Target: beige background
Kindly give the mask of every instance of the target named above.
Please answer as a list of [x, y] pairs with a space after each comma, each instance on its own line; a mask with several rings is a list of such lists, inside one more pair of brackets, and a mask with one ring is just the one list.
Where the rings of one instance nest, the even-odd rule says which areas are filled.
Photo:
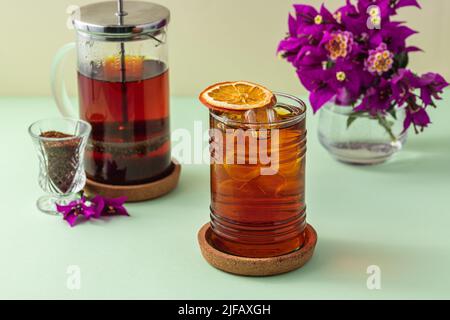
[[[262, 83], [274, 90], [280, 90], [298, 94], [305, 92], [296, 78], [293, 68], [278, 58], [275, 53], [278, 42], [284, 35], [287, 29], [287, 15], [295, 1], [319, 6], [323, 1], [291, 0], [155, 0], [172, 10], [172, 22], [170, 26], [170, 58], [172, 95], [195, 95], [208, 84], [218, 81], [229, 80], [248, 80]], [[59, 47], [75, 38], [74, 31], [67, 28], [66, 23], [68, 18], [67, 9], [70, 5], [82, 5], [96, 1], [90, 0], [1, 0], [2, 5], [0, 59], [1, 75], [0, 95], [50, 95], [49, 68], [54, 54]], [[411, 66], [419, 72], [436, 71], [443, 73], [446, 78], [450, 80], [450, 67], [447, 61], [450, 50], [450, 43], [448, 39], [450, 31], [450, 0], [422, 0], [423, 11], [412, 8], [404, 9], [400, 17], [421, 33], [413, 37], [411, 43], [423, 47], [427, 52], [414, 54], [411, 58]], [[69, 91], [75, 92], [74, 69], [68, 66]], [[345, 0], [324, 0], [328, 7], [334, 9]]]

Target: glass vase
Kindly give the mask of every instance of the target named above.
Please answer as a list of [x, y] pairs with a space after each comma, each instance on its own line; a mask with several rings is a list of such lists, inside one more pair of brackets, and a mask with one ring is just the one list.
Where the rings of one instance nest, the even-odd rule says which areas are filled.
[[365, 117], [358, 117], [349, 126], [349, 116], [353, 113], [353, 108], [349, 106], [340, 106], [333, 104], [328, 104], [321, 109], [319, 118], [318, 133], [319, 139], [321, 143], [335, 159], [349, 164], [370, 165], [379, 164], [385, 162], [402, 149], [407, 140], [407, 132], [404, 132], [403, 124], [405, 117], [405, 110], [401, 109], [397, 110], [395, 119], [389, 115], [389, 121], [392, 121], [391, 134], [381, 125], [377, 119]]

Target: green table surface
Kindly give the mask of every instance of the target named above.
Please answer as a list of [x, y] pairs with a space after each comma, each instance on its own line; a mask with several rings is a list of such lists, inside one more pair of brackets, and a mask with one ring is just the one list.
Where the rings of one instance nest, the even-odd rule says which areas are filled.
[[[309, 140], [308, 145], [307, 188], [308, 220], [318, 230], [319, 240], [314, 257], [303, 269], [284, 275], [266, 278], [237, 277], [214, 269], [203, 260], [197, 244], [197, 231], [209, 218], [209, 171], [207, 165], [184, 165], [179, 187], [168, 196], [150, 202], [127, 205], [132, 217], [85, 223], [72, 229], [59, 217], [42, 214], [35, 208], [35, 201], [42, 193], [37, 184], [38, 161], [27, 131], [28, 125], [37, 119], [59, 116], [51, 98], [0, 98], [1, 137], [0, 232], [0, 298], [123, 299], [343, 299], [450, 298], [450, 113], [450, 95], [448, 91], [438, 110], [432, 112], [434, 123], [422, 136], [411, 135], [406, 148], [391, 161], [380, 166], [366, 167], [348, 166], [333, 160], [319, 144], [316, 134], [317, 118], [308, 117]], [[184, 128], [193, 132], [195, 121], [202, 121], [207, 128], [207, 111], [193, 98], [174, 98], [172, 102], [172, 129]], [[367, 267], [375, 264], [381, 268], [381, 290], [368, 290], [367, 285]], [[79, 266], [82, 287], [72, 291], [67, 286], [69, 266]]]

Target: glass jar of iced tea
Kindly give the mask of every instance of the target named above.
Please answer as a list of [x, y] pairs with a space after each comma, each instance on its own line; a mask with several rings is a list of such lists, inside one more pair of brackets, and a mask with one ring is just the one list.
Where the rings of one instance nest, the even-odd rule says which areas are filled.
[[169, 94], [167, 30], [170, 14], [167, 8], [153, 3], [133, 1], [106, 1], [83, 6], [72, 14], [72, 21], [77, 33], [77, 42], [64, 47], [56, 57], [53, 84], [53, 91], [59, 108], [65, 116], [73, 116], [73, 111], [61, 87], [57, 69], [64, 55], [72, 48], [76, 48], [79, 101], [79, 117], [92, 125], [92, 133], [86, 150], [85, 167], [88, 179], [110, 185], [134, 185], [155, 181], [171, 173], [172, 167], [170, 148], [169, 107]]
[[277, 101], [276, 106], [242, 111], [226, 111], [210, 110], [211, 143], [211, 223], [212, 233], [211, 240], [214, 247], [224, 252], [238, 256], [262, 258], [284, 255], [301, 248], [304, 242], [304, 233], [306, 226], [305, 187], [305, 158], [306, 148], [305, 105], [301, 100], [289, 95], [279, 93], [275, 94]]

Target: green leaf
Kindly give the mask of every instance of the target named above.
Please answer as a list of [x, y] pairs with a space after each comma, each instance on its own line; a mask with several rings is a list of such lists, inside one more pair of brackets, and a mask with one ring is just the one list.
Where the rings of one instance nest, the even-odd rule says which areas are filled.
[[391, 116], [396, 120], [397, 120], [397, 113], [395, 108], [392, 108], [388, 111]]
[[397, 63], [399, 69], [406, 68], [409, 63], [409, 57], [407, 52], [403, 52], [395, 56], [395, 60]]

